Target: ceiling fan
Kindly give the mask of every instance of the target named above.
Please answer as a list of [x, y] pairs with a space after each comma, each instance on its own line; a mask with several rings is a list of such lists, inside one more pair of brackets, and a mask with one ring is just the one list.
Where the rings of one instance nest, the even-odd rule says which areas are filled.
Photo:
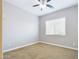
[[51, 5], [47, 3], [51, 1], [52, 0], [36, 0], [37, 4], [32, 6], [34, 7], [41, 6], [41, 11], [46, 7], [53, 8], [55, 8]]

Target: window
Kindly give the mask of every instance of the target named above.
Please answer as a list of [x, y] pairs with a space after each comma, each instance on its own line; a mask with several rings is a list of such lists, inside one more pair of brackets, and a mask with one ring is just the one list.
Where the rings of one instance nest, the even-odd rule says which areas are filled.
[[60, 18], [51, 20], [46, 21], [45, 25], [46, 23], [46, 33], [44, 34], [49, 35], [66, 35], [65, 24], [65, 17], [62, 17], [64, 18]]

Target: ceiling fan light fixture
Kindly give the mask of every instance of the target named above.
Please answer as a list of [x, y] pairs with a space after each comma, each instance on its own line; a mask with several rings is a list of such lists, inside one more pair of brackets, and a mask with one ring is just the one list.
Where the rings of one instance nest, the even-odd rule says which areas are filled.
[[35, 5], [33, 5], [33, 7], [40, 6], [41, 10], [45, 9], [47, 7], [51, 8], [54, 7], [49, 4], [46, 4], [52, 0], [35, 0], [37, 4]]

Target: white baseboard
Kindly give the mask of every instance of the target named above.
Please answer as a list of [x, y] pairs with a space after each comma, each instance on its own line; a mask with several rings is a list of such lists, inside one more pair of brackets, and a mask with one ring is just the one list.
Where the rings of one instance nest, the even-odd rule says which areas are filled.
[[6, 50], [3, 50], [3, 53], [11, 51], [17, 49], [21, 48], [32, 45], [38, 43], [38, 41], [36, 42], [34, 42], [21, 46], [10, 49]]
[[62, 45], [58, 44], [51, 43], [40, 41], [39, 42], [51, 45], [54, 45], [60, 47], [69, 49], [78, 50], [77, 48], [74, 48]]
[[79, 50], [76, 48], [74, 48], [62, 45], [50, 43], [41, 41], [36, 41], [38, 42], [34, 42], [21, 46], [17, 47], [7, 50], [3, 50], [3, 53], [11, 51], [17, 49], [21, 48], [32, 45], [40, 42], [43, 43], [53, 45], [60, 47], [71, 49], [75, 50]]

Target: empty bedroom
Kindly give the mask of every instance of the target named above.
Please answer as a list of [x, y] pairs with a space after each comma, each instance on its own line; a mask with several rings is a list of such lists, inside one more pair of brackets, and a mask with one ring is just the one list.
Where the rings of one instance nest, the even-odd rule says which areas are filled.
[[3, 59], [78, 59], [78, 1], [76, 0], [3, 0], [3, 17], [2, 24], [3, 30], [2, 34], [3, 38]]

